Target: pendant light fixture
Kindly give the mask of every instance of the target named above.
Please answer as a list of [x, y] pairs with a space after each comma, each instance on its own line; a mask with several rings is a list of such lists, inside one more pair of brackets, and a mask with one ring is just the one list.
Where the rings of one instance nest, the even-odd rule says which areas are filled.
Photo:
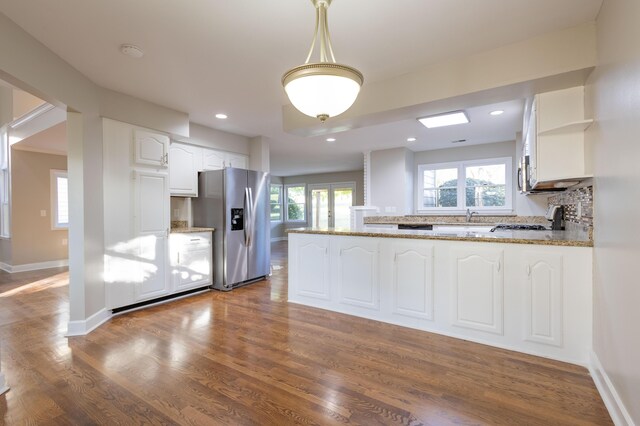
[[[327, 20], [327, 10], [333, 0], [311, 0], [316, 10], [316, 24], [314, 37], [305, 63], [286, 72], [282, 78], [282, 84], [293, 106], [304, 114], [319, 119], [323, 123], [330, 117], [336, 116], [344, 112], [352, 106], [357, 97], [364, 79], [362, 74], [355, 68], [336, 63], [329, 32]], [[319, 43], [319, 62], [310, 62], [315, 46]]]

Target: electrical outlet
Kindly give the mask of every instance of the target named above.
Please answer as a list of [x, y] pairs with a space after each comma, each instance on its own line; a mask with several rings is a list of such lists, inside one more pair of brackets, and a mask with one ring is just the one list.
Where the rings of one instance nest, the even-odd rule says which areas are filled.
[[179, 210], [180, 209], [174, 209], [173, 213], [174, 217], [174, 218], [178, 218], [180, 213]]
[[47, 215], [47, 211], [45, 210], [40, 210], [40, 216], [42, 217], [46, 217]]
[[68, 244], [68, 240], [67, 238], [63, 238], [61, 241], [63, 246], [67, 246]]
[[582, 204], [580, 200], [577, 204], [577, 209], [576, 213], [577, 219], [581, 219], [582, 217]]

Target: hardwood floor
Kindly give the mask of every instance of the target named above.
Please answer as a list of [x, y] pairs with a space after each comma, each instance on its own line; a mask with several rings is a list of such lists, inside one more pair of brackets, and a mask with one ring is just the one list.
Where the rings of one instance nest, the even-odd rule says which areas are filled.
[[0, 344], [2, 368], [12, 389], [0, 398], [0, 423], [81, 425], [96, 424], [280, 425], [295, 424], [391, 424], [412, 425], [475, 424], [593, 424], [612, 424], [592, 381], [584, 368], [446, 337], [326, 311], [287, 303], [286, 241], [273, 246], [274, 273], [271, 279], [226, 293], [212, 292], [118, 316], [85, 337], [64, 338], [68, 319], [67, 272], [51, 271], [12, 275], [0, 272]]

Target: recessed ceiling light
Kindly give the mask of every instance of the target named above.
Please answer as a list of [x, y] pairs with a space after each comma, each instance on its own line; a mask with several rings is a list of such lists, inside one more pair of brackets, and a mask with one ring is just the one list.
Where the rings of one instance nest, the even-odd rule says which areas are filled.
[[494, 110], [496, 111], [492, 111], [491, 110], [490, 115], [495, 116], [496, 116], [500, 115], [504, 113], [504, 110]]
[[409, 137], [408, 139], [407, 137], [407, 142], [415, 142], [417, 139], [414, 137]]
[[215, 115], [216, 118], [221, 119], [227, 119], [228, 117], [227, 115], [222, 113], [219, 113]]
[[332, 143], [336, 141], [336, 139], [331, 137], [332, 138], [327, 138], [326, 141], [330, 143]]
[[455, 111], [421, 118], [418, 118], [418, 121], [426, 127], [429, 128], [433, 128], [453, 125], [469, 123], [470, 122], [465, 112], [463, 111]]
[[144, 52], [138, 46], [131, 44], [124, 44], [120, 46], [120, 51], [125, 55], [129, 56], [133, 58], [140, 58], [144, 56]]

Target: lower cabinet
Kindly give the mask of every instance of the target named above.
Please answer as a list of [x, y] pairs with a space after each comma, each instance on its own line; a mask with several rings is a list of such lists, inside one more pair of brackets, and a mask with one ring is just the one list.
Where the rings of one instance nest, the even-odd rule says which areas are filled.
[[485, 331], [498, 334], [503, 334], [503, 298], [504, 278], [502, 265], [505, 251], [481, 246], [473, 248], [456, 248], [451, 251], [451, 292], [452, 324], [456, 326]]
[[432, 332], [578, 364], [587, 364], [591, 345], [592, 311], [592, 248], [580, 247], [404, 239], [289, 233], [289, 301]]
[[203, 232], [201, 233], [181, 233], [171, 234], [169, 241], [171, 274], [172, 280], [172, 289], [174, 293], [188, 290], [209, 285], [212, 283], [212, 236], [210, 232]]

